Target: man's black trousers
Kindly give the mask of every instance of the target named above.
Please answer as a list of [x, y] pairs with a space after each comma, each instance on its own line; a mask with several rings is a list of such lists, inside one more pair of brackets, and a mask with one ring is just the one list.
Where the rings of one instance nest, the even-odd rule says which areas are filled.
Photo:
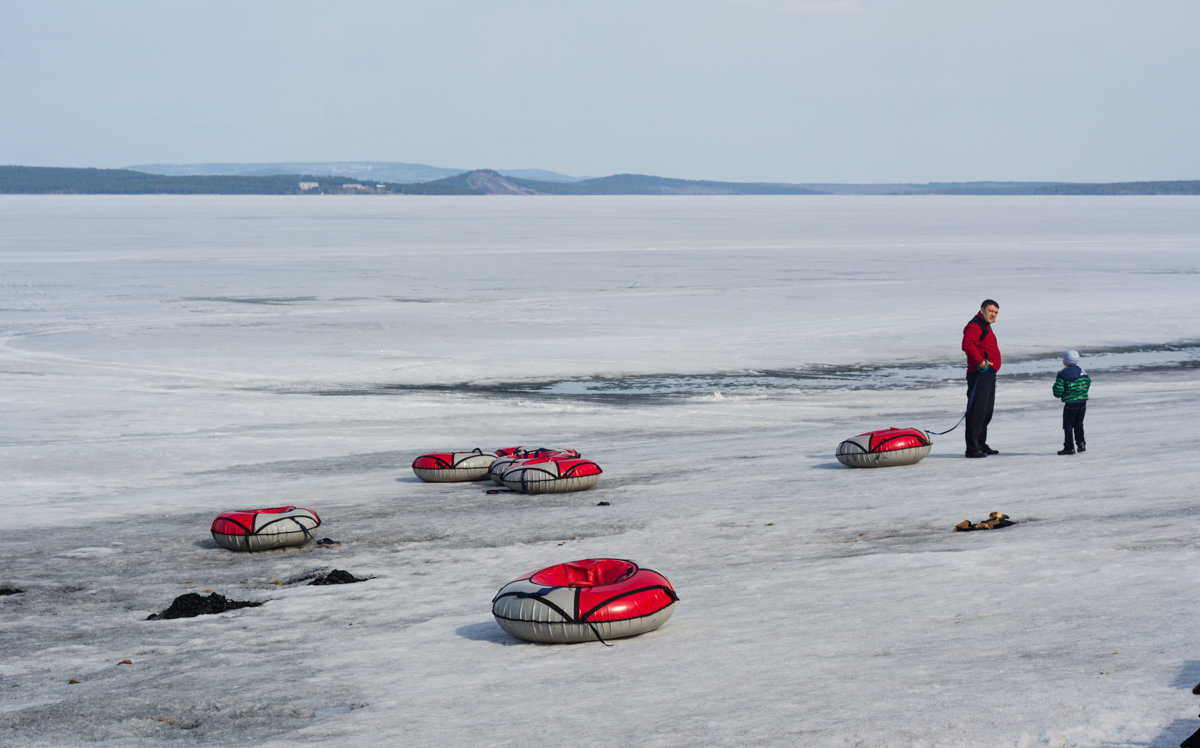
[[967, 374], [967, 389], [969, 402], [965, 420], [965, 433], [966, 449], [967, 453], [983, 451], [987, 444], [987, 430], [993, 413], [995, 394], [996, 376], [994, 371], [983, 372], [972, 371]]

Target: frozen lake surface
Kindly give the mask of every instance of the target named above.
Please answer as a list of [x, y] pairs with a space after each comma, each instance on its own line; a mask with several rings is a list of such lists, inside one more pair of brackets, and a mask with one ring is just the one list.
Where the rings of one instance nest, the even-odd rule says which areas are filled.
[[[0, 598], [0, 744], [520, 745], [549, 740], [588, 745], [1174, 746], [1198, 728], [1200, 585], [1194, 442], [1200, 405], [1200, 205], [1194, 198], [918, 197], [432, 198], [22, 197], [0, 197], [0, 544], [0, 588], [23, 590]], [[506, 635], [491, 618], [490, 597], [511, 578], [563, 561], [606, 556], [632, 559], [667, 576], [682, 597], [673, 618], [657, 631], [604, 645], [530, 645]], [[842, 438], [890, 426], [949, 430], [963, 413], [961, 330], [985, 296], [1001, 302], [996, 332], [1004, 355], [988, 460], [962, 460], [962, 428], [934, 438], [933, 454], [914, 467], [848, 470], [832, 457]], [[540, 444], [576, 448], [605, 469], [594, 490], [548, 496], [488, 495], [483, 484], [421, 484], [408, 466], [423, 451]], [[241, 555], [218, 548], [207, 529], [221, 511], [291, 504], [314, 508], [336, 544]], [[1086, 454], [1060, 458], [1060, 406], [1049, 390], [1063, 349], [1078, 348], [1094, 381]], [[180, 594], [211, 591], [264, 605], [218, 615], [147, 622]], [[1018, 524], [995, 532], [953, 533], [954, 524], [1005, 511]], [[338, 568], [368, 582], [311, 588], [311, 575]]]

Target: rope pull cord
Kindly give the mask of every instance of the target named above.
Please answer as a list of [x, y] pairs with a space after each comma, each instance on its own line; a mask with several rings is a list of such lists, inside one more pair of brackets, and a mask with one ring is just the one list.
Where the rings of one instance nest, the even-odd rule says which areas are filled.
[[310, 532], [308, 527], [304, 523], [300, 522], [297, 518], [293, 517], [288, 518], [295, 523], [301, 530], [305, 536], [307, 540], [315, 540], [315, 536]]
[[978, 375], [972, 385], [971, 390], [969, 394], [966, 408], [962, 417], [948, 430], [939, 432], [926, 431], [930, 435], [943, 435], [949, 433], [957, 428], [964, 421], [966, 416], [970, 409], [978, 382]]
[[613, 647], [614, 645], [606, 641], [601, 635], [594, 624], [590, 621], [586, 622], [596, 637], [604, 646], [609, 647]]

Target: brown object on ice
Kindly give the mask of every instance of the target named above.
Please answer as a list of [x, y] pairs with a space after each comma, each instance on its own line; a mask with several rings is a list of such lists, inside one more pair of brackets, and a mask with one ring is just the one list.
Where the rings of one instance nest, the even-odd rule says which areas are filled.
[[1009, 515], [999, 512], [992, 512], [988, 518], [977, 523], [972, 523], [968, 520], [964, 520], [955, 526], [955, 532], [962, 531], [985, 530], [996, 529], [1010, 526], [1017, 523], [1009, 519]]

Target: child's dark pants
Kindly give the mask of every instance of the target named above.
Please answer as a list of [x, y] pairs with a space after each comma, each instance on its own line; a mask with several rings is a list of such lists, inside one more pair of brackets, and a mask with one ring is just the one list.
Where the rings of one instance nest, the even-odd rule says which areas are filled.
[[1087, 401], [1065, 403], [1063, 410], [1063, 427], [1065, 436], [1064, 446], [1068, 448], [1075, 446], [1081, 446], [1085, 444], [1084, 428], [1083, 424], [1086, 412]]

